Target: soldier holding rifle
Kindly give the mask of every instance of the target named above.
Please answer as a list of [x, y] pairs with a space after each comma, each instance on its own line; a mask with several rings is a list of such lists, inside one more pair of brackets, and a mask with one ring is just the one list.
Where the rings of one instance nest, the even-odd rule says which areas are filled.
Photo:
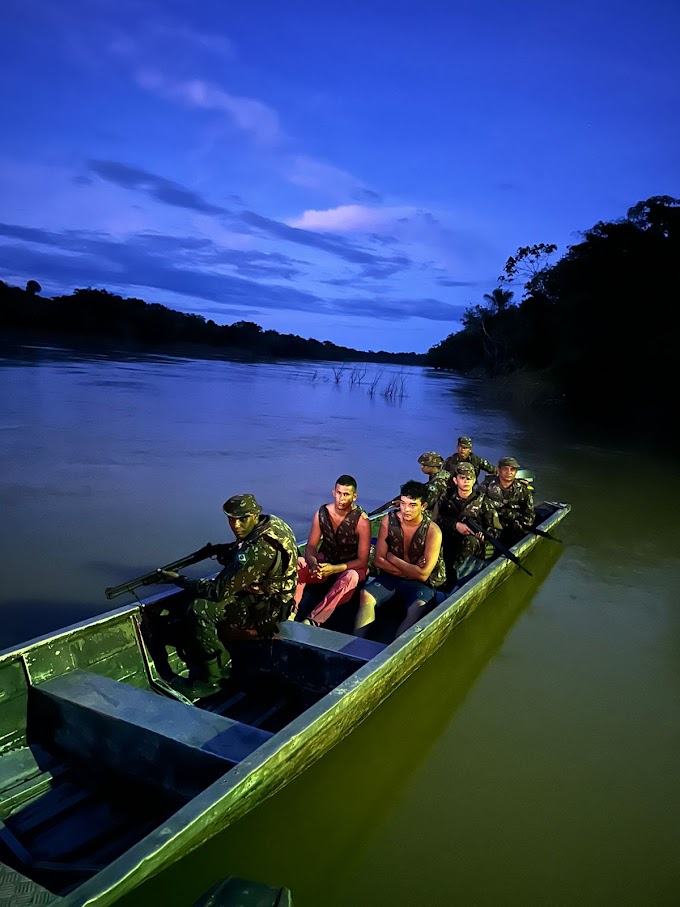
[[262, 514], [262, 508], [251, 493], [231, 496], [222, 507], [237, 541], [233, 546], [228, 546], [222, 571], [213, 579], [191, 579], [171, 570], [159, 570], [160, 581], [178, 585], [196, 596], [190, 607], [201, 664], [188, 685], [187, 694], [197, 698], [209, 695], [219, 690], [226, 658], [220, 635], [236, 640], [269, 638], [275, 633], [279, 622], [287, 618], [293, 603], [296, 586], [298, 553], [296, 540], [291, 528], [277, 516]]

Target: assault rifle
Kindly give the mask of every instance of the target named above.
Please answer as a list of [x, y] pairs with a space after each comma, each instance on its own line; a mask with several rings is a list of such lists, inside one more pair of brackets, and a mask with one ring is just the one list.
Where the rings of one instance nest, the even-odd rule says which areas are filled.
[[169, 564], [124, 583], [105, 589], [105, 596], [110, 600], [124, 593], [131, 592], [138, 587], [163, 582], [160, 576], [162, 570], [176, 571], [211, 557], [216, 557], [223, 553], [231, 546], [227, 544], [217, 544], [207, 543], [206, 545], [194, 552]]
[[519, 558], [503, 544], [492, 536], [489, 532], [485, 530], [477, 523], [468, 517], [465, 517], [460, 520], [466, 525], [477, 535], [481, 533], [485, 540], [489, 542], [500, 554], [510, 560], [526, 573], [530, 576], [534, 576], [521, 562]]
[[389, 508], [398, 506], [400, 500], [400, 496], [391, 499], [379, 507], [367, 514], [367, 518], [371, 518], [384, 511], [388, 510]]

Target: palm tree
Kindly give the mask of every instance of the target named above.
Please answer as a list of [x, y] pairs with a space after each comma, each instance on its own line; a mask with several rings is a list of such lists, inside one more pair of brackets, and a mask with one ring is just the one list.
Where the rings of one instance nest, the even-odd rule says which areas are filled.
[[505, 310], [510, 304], [514, 296], [512, 291], [499, 288], [495, 288], [492, 292], [483, 296], [484, 300], [491, 306], [494, 311], [501, 312]]

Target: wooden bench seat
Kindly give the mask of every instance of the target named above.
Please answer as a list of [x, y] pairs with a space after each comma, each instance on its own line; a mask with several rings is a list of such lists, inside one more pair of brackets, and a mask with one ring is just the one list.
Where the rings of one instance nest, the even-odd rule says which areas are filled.
[[271, 737], [271, 733], [97, 674], [80, 670], [74, 670], [30, 688], [28, 738], [105, 769], [188, 799], [192, 797]]

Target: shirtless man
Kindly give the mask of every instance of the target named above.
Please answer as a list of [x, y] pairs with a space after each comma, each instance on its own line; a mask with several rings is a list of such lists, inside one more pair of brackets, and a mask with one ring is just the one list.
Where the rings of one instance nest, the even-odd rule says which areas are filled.
[[355, 503], [357, 498], [357, 485], [355, 477], [345, 474], [337, 479], [332, 493], [333, 501], [322, 506], [314, 516], [304, 555], [298, 562], [298, 577], [294, 610], [289, 619], [295, 619], [307, 584], [326, 584], [325, 594], [303, 622], [319, 626], [325, 623], [337, 607], [351, 599], [358, 586], [367, 576], [370, 547], [370, 523], [362, 508]]
[[380, 575], [367, 583], [361, 591], [354, 632], [358, 636], [365, 636], [375, 618], [375, 608], [396, 596], [407, 608], [406, 616], [396, 632], [398, 636], [414, 624], [436, 597], [436, 589], [446, 579], [441, 551], [442, 537], [441, 530], [426, 511], [427, 485], [416, 481], [410, 481], [402, 485], [398, 511], [389, 513], [382, 519], [375, 551], [375, 565], [380, 571]]

